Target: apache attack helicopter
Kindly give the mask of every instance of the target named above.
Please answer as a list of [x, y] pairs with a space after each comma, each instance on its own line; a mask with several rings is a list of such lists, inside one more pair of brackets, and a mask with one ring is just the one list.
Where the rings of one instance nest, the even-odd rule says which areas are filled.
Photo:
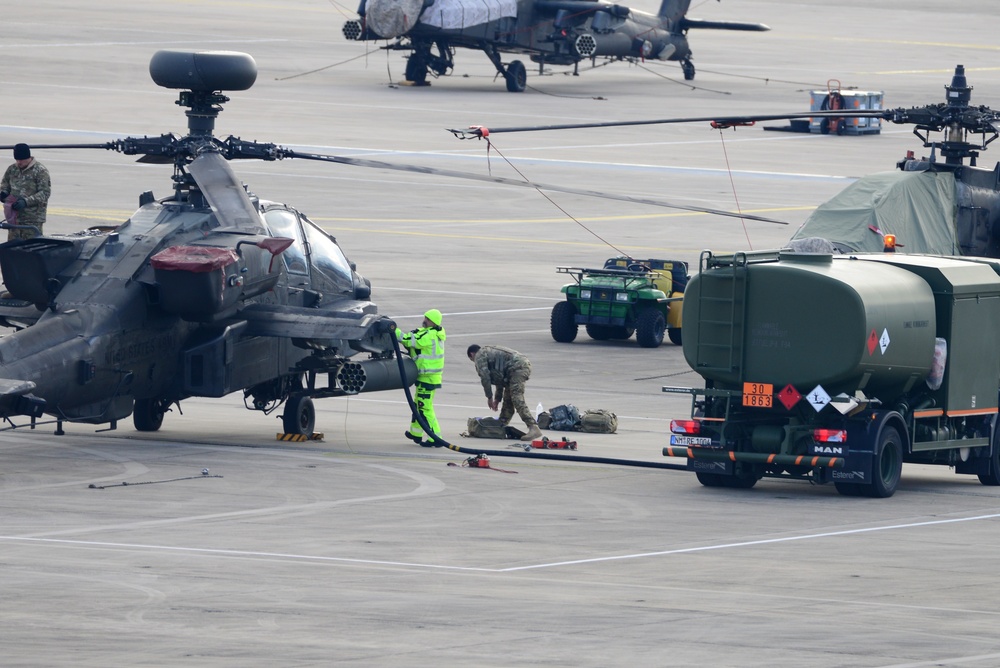
[[663, 0], [657, 15], [598, 0], [361, 0], [358, 19], [349, 20], [342, 29], [347, 40], [395, 40], [382, 49], [410, 51], [404, 75], [414, 85], [426, 85], [428, 72], [440, 77], [452, 71], [454, 48], [459, 47], [483, 51], [505, 80], [508, 92], [522, 92], [526, 86], [526, 68], [519, 59], [503, 65], [501, 53], [527, 54], [541, 72], [546, 64], [566, 66], [573, 65], [575, 75], [580, 61], [597, 59], [637, 61], [645, 59], [680, 62], [685, 80], [692, 80], [696, 74], [687, 37], [689, 29], [713, 29], [747, 31], [767, 31], [770, 27], [759, 23], [700, 20], [686, 17], [691, 0]]
[[177, 104], [187, 109], [188, 136], [129, 137], [102, 144], [35, 145], [39, 148], [104, 149], [141, 156], [140, 161], [174, 163], [173, 195], [157, 201], [149, 191], [140, 196], [140, 207], [127, 221], [112, 230], [93, 230], [73, 236], [43, 236], [0, 244], [0, 267], [8, 294], [0, 302], [0, 324], [17, 329], [0, 339], [0, 418], [12, 426], [15, 416], [30, 416], [32, 425], [45, 413], [55, 417], [59, 434], [65, 421], [116, 425], [131, 414], [137, 430], [156, 431], [171, 405], [192, 396], [219, 397], [242, 390], [247, 408], [269, 413], [284, 403], [283, 426], [287, 434], [311, 434], [316, 419], [312, 399], [405, 387], [414, 383], [416, 372], [412, 359], [393, 359], [394, 324], [370, 300], [371, 288], [333, 239], [293, 207], [259, 198], [237, 180], [227, 161], [234, 158], [272, 160], [291, 157], [324, 160], [323, 156], [301, 154], [275, 145], [212, 137], [215, 120], [228, 98], [221, 92], [246, 90], [256, 81], [256, 64], [248, 54], [224, 52], [193, 53], [160, 51], [150, 60], [150, 74], [158, 86], [181, 90]]
[[[908, 252], [1000, 258], [1000, 162], [990, 170], [977, 166], [979, 154], [1000, 135], [1000, 112], [970, 104], [972, 87], [968, 85], [963, 64], [956, 66], [951, 83], [945, 86], [946, 101], [912, 108], [808, 111], [802, 113], [684, 118], [501, 128], [474, 127], [449, 130], [461, 139], [484, 138], [498, 133], [699, 122], [709, 122], [716, 128], [751, 126], [760, 121], [819, 119], [823, 123], [840, 123], [849, 118], [878, 118], [897, 124], [914, 125], [913, 132], [930, 152], [929, 156], [916, 158], [911, 150], [898, 162], [896, 171], [866, 175], [814, 211], [793, 236], [789, 245], [800, 250], [843, 253], [894, 250], [897, 245]], [[931, 139], [931, 133], [942, 133], [939, 141]]]

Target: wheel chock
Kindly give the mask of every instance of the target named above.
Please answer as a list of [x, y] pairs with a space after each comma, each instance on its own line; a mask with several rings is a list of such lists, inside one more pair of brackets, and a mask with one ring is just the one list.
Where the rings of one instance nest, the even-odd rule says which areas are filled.
[[310, 434], [276, 433], [276, 440], [282, 441], [293, 442], [316, 441], [322, 441], [324, 437], [323, 433], [314, 432]]

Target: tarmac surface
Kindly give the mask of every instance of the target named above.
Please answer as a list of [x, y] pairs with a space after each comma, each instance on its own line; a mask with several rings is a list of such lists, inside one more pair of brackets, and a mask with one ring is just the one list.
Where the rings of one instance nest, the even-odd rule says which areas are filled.
[[[1000, 490], [942, 468], [905, 465], [899, 492], [885, 501], [840, 497], [833, 487], [766, 479], [749, 491], [704, 488], [685, 471], [493, 456], [494, 470], [469, 469], [459, 452], [418, 447], [401, 437], [410, 416], [401, 392], [317, 401], [320, 441], [279, 443], [280, 419], [245, 410], [239, 396], [182, 402], [154, 435], [71, 424], [57, 437], [51, 424], [0, 434], [0, 644], [3, 666], [882, 666], [1000, 666], [1000, 583], [992, 565], [1000, 554]], [[575, 434], [580, 455], [669, 463], [661, 454], [671, 417], [688, 417], [688, 401], [662, 392], [662, 385], [700, 385], [677, 346], [641, 350], [634, 341], [554, 343], [548, 331], [549, 313], [566, 278], [556, 266], [594, 266], [619, 253], [698, 262], [700, 251], [779, 248], [813, 209], [862, 174], [891, 170], [907, 150], [923, 151], [909, 126], [885, 126], [879, 135], [839, 137], [745, 129], [721, 131], [699, 124], [495, 135], [492, 143], [456, 140], [445, 128], [510, 126], [807, 110], [812, 90], [826, 90], [829, 79], [860, 90], [882, 91], [888, 108], [941, 103], [956, 63], [965, 65], [974, 103], [1000, 108], [1000, 68], [994, 30], [1000, 10], [995, 0], [843, 2], [745, 0], [698, 4], [692, 17], [767, 22], [770, 33], [691, 32], [698, 77], [685, 83], [677, 63], [620, 63], [571, 76], [559, 69], [542, 77], [530, 63], [527, 92], [510, 95], [482, 53], [458, 51], [454, 73], [425, 87], [402, 86], [404, 55], [345, 40], [339, 30], [354, 8], [317, 1], [78, 2], [41, 0], [3, 16], [0, 143], [94, 142], [129, 135], [184, 133], [187, 124], [173, 92], [152, 84], [148, 60], [159, 49], [244, 51], [258, 61], [257, 85], [230, 95], [215, 132], [344, 156], [502, 176], [774, 217], [781, 225], [412, 173], [308, 162], [236, 163], [233, 169], [263, 198], [291, 203], [331, 232], [374, 287], [373, 299], [404, 328], [415, 327], [428, 307], [443, 311], [449, 344], [445, 383], [436, 401], [444, 437], [462, 447], [521, 452], [503, 442], [462, 439], [468, 417], [490, 414], [465, 350], [469, 343], [499, 343], [525, 352], [534, 363], [527, 403], [612, 409], [621, 421], [614, 435]], [[120, 223], [136, 208], [141, 191], [169, 194], [171, 168], [101, 151], [35, 150], [53, 174], [48, 233]], [[655, 1], [631, 6], [655, 12]]]

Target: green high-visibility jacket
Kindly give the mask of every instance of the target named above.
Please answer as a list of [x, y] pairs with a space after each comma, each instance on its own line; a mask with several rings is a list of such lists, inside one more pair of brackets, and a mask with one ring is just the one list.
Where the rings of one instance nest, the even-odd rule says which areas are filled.
[[445, 360], [445, 343], [446, 334], [444, 328], [428, 327], [420, 327], [405, 334], [400, 329], [396, 330], [397, 337], [415, 361], [418, 373], [417, 382], [425, 386], [437, 388], [441, 386]]

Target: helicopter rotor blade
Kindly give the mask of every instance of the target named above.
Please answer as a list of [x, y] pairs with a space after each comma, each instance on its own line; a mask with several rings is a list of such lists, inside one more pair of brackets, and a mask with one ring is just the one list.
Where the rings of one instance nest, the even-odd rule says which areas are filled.
[[736, 116], [713, 116], [625, 121], [615, 121], [538, 126], [524, 126], [500, 128], [488, 128], [484, 126], [471, 126], [467, 129], [446, 129], [460, 139], [484, 138], [493, 134], [523, 132], [574, 129], [603, 128], [651, 125], [707, 122], [716, 127], [725, 127], [743, 125], [751, 125], [759, 121], [785, 120], [820, 117], [849, 118], [875, 117], [891, 120], [893, 111], [889, 110], [837, 110], [833, 111], [809, 111], [798, 113], [771, 114]]
[[205, 151], [199, 155], [188, 165], [187, 170], [224, 227], [241, 227], [245, 229], [258, 224], [259, 217], [241, 183], [232, 170], [224, 157], [216, 151]]
[[301, 153], [285, 149], [281, 157], [296, 158], [336, 163], [349, 165], [435, 175], [537, 189], [662, 207], [668, 208], [782, 225], [788, 225], [789, 223], [766, 217], [703, 207], [676, 204], [660, 200], [634, 196], [581, 189], [518, 180], [506, 177], [478, 175], [459, 171], [416, 166], [399, 165], [376, 160], [319, 154]]

